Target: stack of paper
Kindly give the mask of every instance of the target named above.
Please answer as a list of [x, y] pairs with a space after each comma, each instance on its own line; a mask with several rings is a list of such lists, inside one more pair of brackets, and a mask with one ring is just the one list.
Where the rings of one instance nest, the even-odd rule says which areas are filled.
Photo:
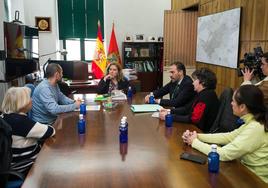
[[154, 112], [152, 115], [152, 117], [159, 118], [159, 112]]
[[112, 90], [111, 96], [113, 101], [122, 100], [127, 100], [126, 93], [125, 95], [122, 91], [118, 90], [114, 90], [113, 92]]
[[131, 110], [134, 112], [154, 112], [159, 111], [162, 107], [160, 105], [156, 104], [142, 104], [140, 105], [131, 105]]

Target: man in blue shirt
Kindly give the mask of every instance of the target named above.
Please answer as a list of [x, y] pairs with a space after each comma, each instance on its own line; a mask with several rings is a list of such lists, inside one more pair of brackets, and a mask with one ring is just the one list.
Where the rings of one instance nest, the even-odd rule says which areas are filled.
[[57, 64], [52, 63], [47, 66], [46, 73], [46, 77], [36, 88], [33, 95], [32, 100], [33, 104], [32, 113], [32, 119], [37, 122], [45, 124], [53, 124], [57, 118], [57, 114], [67, 112], [73, 111], [81, 105], [79, 100], [75, 101], [67, 97], [61, 92], [57, 83], [62, 79], [62, 74], [63, 72], [61, 66]]

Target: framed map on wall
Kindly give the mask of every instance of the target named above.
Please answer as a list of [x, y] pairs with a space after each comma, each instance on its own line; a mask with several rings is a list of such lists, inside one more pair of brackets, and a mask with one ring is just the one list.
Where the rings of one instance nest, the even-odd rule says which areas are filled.
[[240, 19], [241, 8], [236, 8], [230, 10], [210, 15], [204, 16], [198, 18], [197, 41], [196, 61], [205, 63], [218, 65], [233, 68], [237, 68], [238, 56], [239, 41]]

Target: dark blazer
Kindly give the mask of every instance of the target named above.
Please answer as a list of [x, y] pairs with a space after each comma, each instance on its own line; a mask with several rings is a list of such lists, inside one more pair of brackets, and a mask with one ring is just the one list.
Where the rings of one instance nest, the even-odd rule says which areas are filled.
[[[216, 94], [214, 90], [205, 89], [196, 95], [196, 96], [191, 102], [182, 107], [173, 109], [170, 111], [172, 112], [174, 121], [188, 123], [192, 123], [196, 124], [199, 129], [206, 133], [209, 132], [210, 129], [217, 116], [220, 103]], [[197, 121], [195, 120], [198, 119]]]
[[[170, 99], [161, 99], [160, 104], [160, 105], [165, 106], [178, 107], [183, 106], [188, 103], [192, 100], [196, 93], [194, 90], [193, 83], [192, 79], [188, 76], [186, 75], [181, 82], [178, 89], [174, 92], [176, 85], [177, 87], [178, 82], [173, 82], [171, 81], [163, 87], [153, 92], [155, 98], [160, 98], [167, 94], [171, 95], [170, 96]], [[172, 95], [173, 93], [174, 97], [172, 99]]]
[[[110, 81], [112, 80], [108, 79], [105, 82], [103, 78], [102, 78], [99, 83], [98, 85], [97, 92], [99, 94], [104, 94], [108, 93]], [[118, 84], [118, 90], [122, 90], [126, 93], [128, 89], [129, 85], [129, 83], [127, 79], [123, 78], [123, 80], [119, 81]]]

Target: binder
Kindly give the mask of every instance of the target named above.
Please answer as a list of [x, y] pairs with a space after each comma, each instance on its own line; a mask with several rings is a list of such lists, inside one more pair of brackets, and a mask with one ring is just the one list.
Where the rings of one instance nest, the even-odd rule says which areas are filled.
[[131, 105], [131, 109], [134, 113], [145, 112], [154, 112], [159, 111], [162, 107], [160, 105], [156, 104], [143, 104], [139, 105]]

